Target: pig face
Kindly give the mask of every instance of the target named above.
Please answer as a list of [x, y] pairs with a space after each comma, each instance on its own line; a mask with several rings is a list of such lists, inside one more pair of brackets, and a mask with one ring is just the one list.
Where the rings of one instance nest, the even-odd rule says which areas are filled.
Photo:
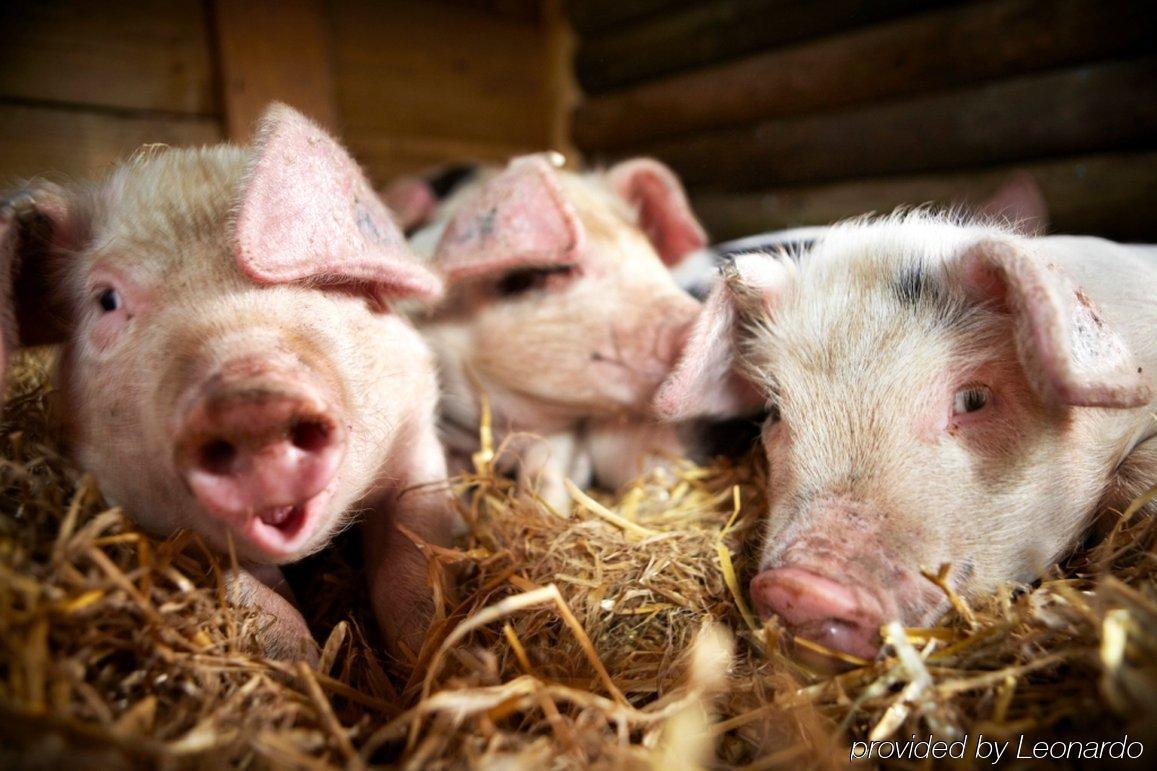
[[[545, 157], [533, 156], [514, 160], [507, 169], [449, 202], [444, 227], [435, 230], [432, 263], [450, 285], [446, 300], [423, 323], [423, 331], [443, 355], [446, 377], [473, 380], [490, 398], [499, 413], [515, 416], [540, 429], [562, 428], [580, 417], [649, 412], [649, 400], [676, 358], [684, 334], [699, 305], [675, 285], [668, 268], [705, 240], [672, 173], [654, 161], [640, 160], [621, 164], [603, 174], [584, 177], [553, 168]], [[419, 252], [425, 235], [415, 238]]]
[[702, 412], [727, 413], [761, 400], [769, 412], [761, 435], [769, 466], [769, 508], [759, 574], [750, 585], [754, 603], [763, 617], [778, 616], [793, 633], [860, 657], [876, 655], [879, 626], [892, 618], [913, 626], [929, 623], [946, 605], [943, 593], [920, 573], [950, 564], [949, 584], [966, 598], [1008, 581], [1031, 581], [1071, 546], [1087, 523], [1121, 458], [1122, 442], [1103, 440], [1105, 415], [1128, 423], [1129, 409], [1144, 405], [1152, 395], [1128, 347], [1084, 294], [1035, 252], [1037, 242], [1002, 233], [916, 217], [832, 228], [799, 262], [786, 255], [741, 256], [712, 296], [680, 366], [658, 396], [659, 410], [673, 416]]
[[437, 394], [428, 353], [415, 332], [382, 305], [386, 296], [436, 295], [439, 281], [406, 256], [403, 239], [348, 156], [326, 134], [286, 107], [272, 108], [253, 151], [230, 147], [162, 151], [139, 157], [118, 169], [105, 185], [83, 192], [36, 190], [37, 217], [49, 224], [57, 303], [68, 327], [60, 374], [62, 405], [75, 455], [111, 498], [147, 528], [160, 533], [191, 527], [221, 551], [233, 547], [242, 559], [271, 563], [290, 562], [324, 545], [351, 506], [370, 488], [393, 444], [406, 432], [407, 410], [429, 413]]

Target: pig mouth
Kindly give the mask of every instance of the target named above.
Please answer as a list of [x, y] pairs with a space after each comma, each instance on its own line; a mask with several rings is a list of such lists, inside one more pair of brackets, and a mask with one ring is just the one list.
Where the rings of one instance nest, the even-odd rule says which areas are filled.
[[335, 491], [336, 483], [332, 483], [311, 497], [294, 504], [273, 506], [257, 510], [238, 529], [239, 534], [265, 556], [274, 560], [284, 560], [294, 558], [305, 549], [317, 531]]
[[890, 603], [882, 600], [858, 582], [836, 581], [817, 571], [798, 566], [766, 569], [751, 580], [750, 590], [754, 605], [761, 619], [778, 618], [795, 640], [797, 652], [806, 653], [805, 658], [826, 668], [838, 668], [875, 659], [880, 647], [879, 628], [896, 613], [887, 607]]

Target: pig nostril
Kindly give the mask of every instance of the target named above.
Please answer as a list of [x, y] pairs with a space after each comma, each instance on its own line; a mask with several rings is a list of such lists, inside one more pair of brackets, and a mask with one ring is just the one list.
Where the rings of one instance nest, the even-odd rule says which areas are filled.
[[303, 420], [296, 423], [291, 429], [290, 436], [292, 443], [298, 448], [307, 452], [319, 452], [330, 444], [330, 428], [322, 422], [315, 420]]
[[235, 446], [226, 440], [216, 439], [207, 442], [200, 447], [200, 467], [213, 475], [223, 476], [230, 474], [237, 451]]

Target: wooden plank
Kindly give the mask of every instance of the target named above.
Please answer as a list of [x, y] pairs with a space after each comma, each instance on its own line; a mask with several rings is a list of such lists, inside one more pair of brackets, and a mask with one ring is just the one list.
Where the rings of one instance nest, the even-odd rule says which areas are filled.
[[164, 143], [177, 146], [211, 144], [221, 140], [221, 128], [217, 119], [196, 117], [176, 119], [147, 116], [137, 117], [84, 110], [44, 108], [0, 103], [0, 188], [6, 188], [19, 180], [45, 174], [55, 179], [85, 178], [108, 171], [118, 162], [145, 143]]
[[600, 93], [656, 76], [742, 56], [746, 54], [892, 18], [917, 10], [944, 4], [944, 0], [829, 0], [819, 5], [809, 0], [712, 0], [649, 18], [643, 23], [584, 40], [577, 53], [576, 70], [581, 85], [590, 93]]
[[728, 126], [967, 85], [1111, 56], [1117, 58], [1154, 50], [1157, 37], [1157, 17], [1150, 0], [1000, 0], [940, 10], [670, 78], [587, 100], [575, 112], [574, 135], [579, 147], [601, 150], [711, 128]]
[[319, 0], [248, 0], [244, 2], [216, 0], [214, 17], [220, 60], [226, 131], [232, 141], [247, 142], [256, 122], [272, 100], [288, 103], [331, 130], [338, 127], [327, 22]]
[[0, 3], [0, 98], [17, 99], [206, 115], [220, 112], [213, 92], [210, 57], [210, 42], [204, 6], [200, 0], [145, 0], [135, 3], [97, 3], [90, 0], [23, 0]]
[[637, 153], [653, 155], [670, 163], [690, 185], [737, 189], [764, 188], [790, 182], [804, 182], [996, 164], [1002, 162], [1140, 146], [1157, 140], [1157, 56], [1083, 67], [995, 83], [978, 88], [812, 116], [763, 122], [754, 126], [724, 130], [685, 139], [662, 141], [634, 148]]
[[503, 17], [529, 23], [536, 23], [542, 20], [543, 14], [543, 0], [440, 0], [446, 4], [466, 7], [481, 11], [492, 16]]
[[979, 171], [879, 179], [740, 194], [707, 193], [692, 195], [694, 206], [714, 238], [724, 240], [780, 228], [824, 224], [868, 212], [889, 212], [897, 206], [927, 203], [976, 205], [990, 196], [1018, 169], [1028, 170], [1042, 190], [1049, 208], [1052, 232], [1098, 234], [1122, 240], [1157, 242], [1157, 221], [1151, 215], [1157, 208], [1157, 152], [1085, 156], [1014, 167], [998, 167]]
[[378, 3], [336, 0], [329, 4], [333, 28], [337, 97], [346, 135], [352, 146], [381, 137], [422, 136], [451, 140], [524, 144], [543, 148], [550, 140], [550, 96], [546, 35], [536, 26], [499, 19], [468, 9], [392, 0]]
[[546, 0], [543, 4], [545, 15], [543, 26], [546, 37], [547, 65], [546, 69], [548, 94], [549, 138], [549, 148], [560, 152], [576, 163], [580, 160], [578, 151], [572, 142], [571, 118], [580, 97], [572, 66], [575, 44], [575, 35], [566, 21], [561, 0]]
[[690, 5], [697, 0], [566, 0], [566, 13], [576, 31], [582, 34], [589, 34], [627, 25], [637, 22], [643, 19]]

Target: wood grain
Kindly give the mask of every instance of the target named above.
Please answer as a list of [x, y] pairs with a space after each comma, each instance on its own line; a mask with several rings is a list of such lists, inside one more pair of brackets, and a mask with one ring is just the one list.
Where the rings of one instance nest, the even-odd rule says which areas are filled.
[[805, 117], [766, 121], [753, 126], [707, 133], [684, 140], [662, 141], [632, 149], [666, 160], [692, 185], [732, 189], [759, 189], [792, 183], [975, 166], [1103, 150], [1137, 148], [1157, 142], [1157, 56], [1133, 60], [1092, 65], [989, 84], [981, 87]]
[[226, 131], [231, 141], [248, 142], [258, 119], [272, 100], [284, 101], [333, 131], [338, 127], [327, 19], [320, 0], [248, 0], [241, 2], [218, 0], [213, 8], [220, 64]]
[[591, 98], [579, 106], [574, 117], [575, 142], [584, 149], [604, 150], [658, 138], [847, 106], [881, 99], [931, 92], [1082, 62], [1157, 50], [1157, 17], [1150, 0], [999, 0], [947, 8], [647, 83], [628, 90]]
[[130, 116], [82, 110], [33, 107], [0, 103], [0, 188], [6, 188], [20, 181], [38, 175], [60, 180], [88, 178], [108, 171], [119, 161], [146, 143], [162, 143], [178, 146], [212, 144], [221, 140], [221, 127], [217, 119], [196, 117], [177, 119], [153, 116]]
[[134, 3], [117, 2], [97, 3], [81, 0], [19, 0], [0, 3], [0, 98], [206, 115], [219, 114], [219, 106], [214, 93], [209, 34], [204, 4], [198, 0], [144, 0]]
[[1157, 242], [1157, 220], [1148, 215], [1157, 209], [1157, 152], [1091, 155], [1032, 164], [985, 169], [980, 171], [874, 179], [817, 186], [782, 188], [742, 194], [708, 193], [693, 195], [694, 206], [715, 239], [723, 240], [786, 227], [824, 224], [868, 212], [886, 213], [897, 206], [929, 203], [975, 205], [992, 195], [1016, 170], [1028, 170], [1042, 190], [1049, 208], [1052, 232], [1102, 235], [1122, 240]]
[[579, 48], [576, 60], [576, 71], [580, 84], [590, 93], [602, 93], [656, 76], [688, 69], [896, 17], [912, 11], [943, 5], [945, 0], [826, 0], [822, 4], [810, 0], [708, 0], [652, 16], [640, 23], [587, 37]]
[[361, 3], [354, 0], [335, 0], [329, 4], [334, 34], [335, 83], [345, 139], [361, 160], [380, 173], [411, 165], [410, 159], [397, 164], [394, 159], [426, 155], [427, 148], [492, 152], [494, 148], [546, 149], [552, 141], [551, 107], [554, 103], [546, 32], [538, 26], [514, 22], [464, 8], [402, 2]]

